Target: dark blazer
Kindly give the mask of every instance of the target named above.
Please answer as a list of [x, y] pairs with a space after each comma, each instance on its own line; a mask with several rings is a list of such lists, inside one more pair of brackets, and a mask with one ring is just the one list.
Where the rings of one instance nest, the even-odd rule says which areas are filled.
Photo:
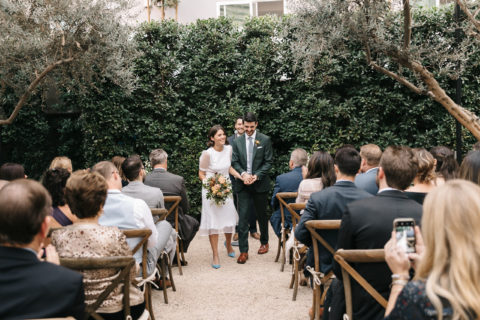
[[[310, 233], [304, 224], [311, 220], [329, 220], [342, 219], [343, 213], [348, 203], [361, 199], [372, 197], [368, 192], [356, 187], [354, 183], [349, 181], [338, 181], [332, 186], [312, 194], [307, 204], [300, 221], [295, 231], [295, 237], [301, 242], [310, 247], [307, 256], [307, 264], [314, 267], [314, 255]], [[333, 268], [333, 255], [321, 245], [319, 247], [320, 267], [320, 271], [326, 274]], [[335, 249], [337, 242], [338, 234], [338, 230], [326, 230], [317, 232]]]
[[57, 265], [40, 261], [33, 252], [24, 249], [0, 246], [0, 319], [17, 319], [50, 318], [73, 316], [77, 319], [83, 319], [85, 306], [84, 299], [83, 276], [78, 273]]
[[374, 168], [364, 173], [358, 174], [355, 179], [355, 185], [360, 188], [368, 192], [373, 195], [376, 195], [378, 191], [378, 186], [376, 183], [376, 177], [378, 170], [378, 168]]
[[[270, 178], [268, 174], [272, 166], [273, 151], [271, 141], [269, 137], [261, 133], [257, 129], [253, 150], [252, 173], [257, 176], [258, 180], [254, 182], [252, 186], [255, 192], [262, 193], [267, 193], [270, 189]], [[247, 171], [246, 133], [234, 140], [233, 147], [232, 165], [237, 172], [242, 173]], [[247, 186], [239, 183], [238, 186], [238, 192], [242, 191]]]
[[[407, 197], [403, 192], [396, 190], [386, 190], [373, 197], [353, 202], [348, 204], [343, 216], [337, 244], [337, 248], [350, 249], [382, 249], [391, 236], [394, 218], [414, 218], [419, 225], [422, 214], [422, 206]], [[353, 312], [355, 320], [368, 320], [383, 319], [384, 309], [354, 281], [352, 281]], [[387, 299], [390, 293], [391, 273], [386, 263], [374, 263], [368, 264], [362, 263], [354, 267], [375, 289]], [[335, 263], [334, 268], [335, 275], [341, 279], [341, 270], [339, 265]]]
[[[186, 190], [184, 178], [178, 175], [173, 174], [162, 168], [156, 168], [145, 177], [144, 185], [160, 188], [164, 196], [174, 195], [177, 196], [181, 196], [182, 199], [179, 205], [179, 233], [183, 243], [185, 253], [186, 252], [190, 243], [195, 236], [199, 228], [199, 223], [195, 218], [188, 215], [190, 208]], [[172, 213], [167, 219], [174, 227], [174, 216]], [[170, 206], [170, 204], [166, 204], [167, 210]]]
[[[281, 215], [279, 202], [277, 198], [276, 199], [276, 194], [280, 192], [297, 192], [300, 183], [303, 179], [301, 167], [297, 167], [286, 173], [277, 176], [271, 201], [271, 205], [274, 212], [271, 217], [270, 220], [273, 229], [276, 234], [280, 237], [281, 229]], [[291, 216], [288, 210], [284, 210], [285, 220], [285, 226], [291, 229], [292, 225]], [[286, 202], [289, 203], [295, 202], [295, 198], [290, 199], [286, 199]]]

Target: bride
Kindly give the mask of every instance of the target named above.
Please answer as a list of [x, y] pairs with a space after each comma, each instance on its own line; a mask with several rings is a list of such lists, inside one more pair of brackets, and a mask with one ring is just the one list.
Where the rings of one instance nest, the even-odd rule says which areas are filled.
[[[235, 252], [231, 244], [232, 235], [235, 231], [235, 227], [238, 220], [238, 215], [235, 208], [232, 195], [230, 194], [223, 205], [217, 205], [214, 200], [207, 199], [207, 190], [202, 187], [202, 210], [199, 234], [204, 236], [208, 235], [212, 249], [213, 257], [212, 267], [216, 269], [220, 268], [220, 264], [218, 252], [218, 241], [220, 233], [224, 233], [226, 240], [225, 244], [227, 251], [229, 257], [235, 257]], [[221, 125], [215, 125], [209, 130], [208, 137], [208, 149], [202, 152], [199, 163], [199, 177], [202, 182], [206, 179], [218, 173], [229, 179], [229, 173], [237, 179], [241, 179], [240, 175], [236, 170], [231, 167], [232, 149], [231, 145], [226, 145], [227, 141], [225, 131]]]

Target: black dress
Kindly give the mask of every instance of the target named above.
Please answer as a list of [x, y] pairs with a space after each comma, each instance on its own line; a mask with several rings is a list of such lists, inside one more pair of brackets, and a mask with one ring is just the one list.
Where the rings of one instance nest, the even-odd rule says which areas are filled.
[[428, 193], [420, 192], [414, 192], [406, 191], [405, 194], [408, 198], [413, 200], [415, 201], [421, 205], [423, 205], [424, 200], [427, 194]]

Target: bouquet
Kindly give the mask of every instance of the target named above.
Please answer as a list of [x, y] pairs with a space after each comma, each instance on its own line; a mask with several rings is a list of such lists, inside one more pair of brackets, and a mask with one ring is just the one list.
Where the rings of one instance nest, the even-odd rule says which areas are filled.
[[207, 196], [206, 194], [207, 199], [214, 201], [217, 206], [225, 204], [226, 199], [232, 194], [232, 188], [230, 180], [221, 174], [215, 174], [214, 176], [205, 179], [203, 183], [203, 187], [207, 190]]

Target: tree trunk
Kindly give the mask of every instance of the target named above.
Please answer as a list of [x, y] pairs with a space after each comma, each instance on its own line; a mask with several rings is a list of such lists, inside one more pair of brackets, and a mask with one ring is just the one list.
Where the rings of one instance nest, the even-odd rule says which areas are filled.
[[165, 0], [162, 0], [162, 5], [161, 16], [163, 22], [165, 18]]
[[20, 98], [17, 104], [8, 119], [0, 120], [0, 125], [8, 125], [12, 123], [17, 116], [23, 106], [24, 106], [31, 94], [40, 83], [44, 79], [46, 75], [61, 64], [68, 63], [74, 60], [72, 56], [71, 58], [64, 59], [57, 61], [50, 65], [46, 67], [44, 71], [39, 75], [35, 79], [29, 86], [25, 92]]
[[178, 1], [175, 6], [175, 21], [179, 22], [178, 21]]
[[422, 80], [428, 86], [432, 98], [439, 103], [456, 119], [468, 130], [474, 135], [477, 140], [480, 140], [480, 119], [473, 113], [454, 102], [440, 86], [432, 74], [422, 65], [416, 62], [411, 62], [412, 70], [419, 74]]

